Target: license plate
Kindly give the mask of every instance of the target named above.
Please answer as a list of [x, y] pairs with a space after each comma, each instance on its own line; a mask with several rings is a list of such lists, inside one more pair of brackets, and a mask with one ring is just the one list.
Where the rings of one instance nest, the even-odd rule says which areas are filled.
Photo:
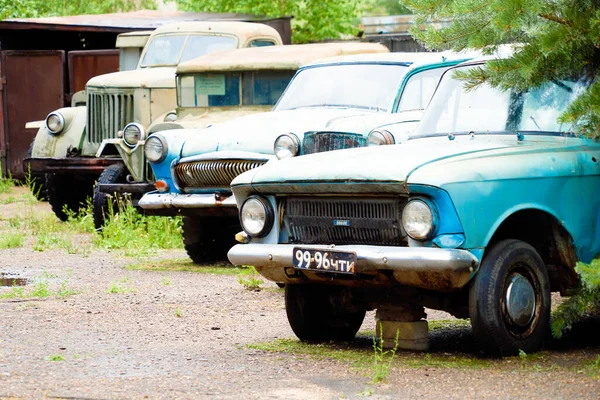
[[335, 251], [319, 249], [293, 248], [293, 264], [294, 268], [298, 269], [351, 274], [355, 274], [355, 266], [357, 259], [356, 253], [352, 252]]

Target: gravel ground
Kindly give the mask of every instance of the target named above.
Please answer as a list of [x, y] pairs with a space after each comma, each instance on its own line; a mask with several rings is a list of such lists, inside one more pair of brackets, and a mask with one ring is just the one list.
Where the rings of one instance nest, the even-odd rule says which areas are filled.
[[[256, 350], [248, 345], [287, 339], [296, 342], [285, 315], [283, 292], [272, 283], [263, 283], [261, 291], [249, 291], [239, 284], [236, 276], [204, 273], [140, 271], [123, 268], [138, 261], [116, 254], [90, 249], [89, 254], [66, 254], [64, 250], [35, 252], [28, 241], [22, 248], [0, 250], [0, 274], [32, 280], [45, 274], [53, 291], [63, 286], [79, 292], [65, 297], [0, 299], [0, 398], [134, 399], [217, 398], [328, 399], [369, 397], [375, 399], [420, 398], [600, 398], [600, 320], [591, 318], [574, 328], [566, 340], [552, 342], [549, 349], [539, 354], [496, 360], [477, 358], [469, 327], [459, 327], [431, 331], [431, 353], [397, 352], [384, 383], [372, 383], [376, 368], [371, 363], [356, 365], [356, 354], [368, 359], [374, 355], [370, 336], [374, 329], [374, 313], [368, 314], [357, 340], [339, 346], [325, 346], [319, 356], [306, 354], [317, 347], [304, 346], [301, 352]], [[183, 251], [164, 251], [155, 258], [180, 259], [186, 257]], [[429, 319], [451, 319], [447, 314], [428, 310]], [[107, 293], [117, 283], [126, 290], [120, 293]], [[3, 205], [0, 214], [4, 218], [14, 212]], [[46, 205], [35, 205], [36, 212], [48, 212]], [[0, 295], [14, 289], [0, 287]]]

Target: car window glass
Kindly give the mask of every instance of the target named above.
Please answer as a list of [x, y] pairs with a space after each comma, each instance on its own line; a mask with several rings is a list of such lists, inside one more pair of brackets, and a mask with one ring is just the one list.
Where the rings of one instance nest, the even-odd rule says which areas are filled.
[[430, 70], [422, 71], [415, 74], [410, 77], [402, 93], [398, 111], [421, 110], [426, 108], [436, 88], [444, 69], [442, 68], [436, 68]]
[[161, 36], [155, 36], [149, 44], [141, 64], [143, 66], [168, 65], [176, 65], [180, 57], [181, 51], [186, 39], [186, 35], [163, 35]]
[[390, 108], [397, 96], [400, 84], [404, 76], [407, 67], [399, 65], [365, 63], [367, 64], [358, 64], [326, 65], [304, 69], [295, 76], [276, 106], [276, 110], [287, 110], [308, 107], [327, 107], [362, 108], [386, 111]]
[[272, 40], [260, 39], [255, 39], [257, 40], [252, 40], [249, 46], [250, 47], [262, 47], [271, 46], [275, 45], [275, 41], [274, 43]]
[[236, 38], [225, 36], [212, 36], [190, 35], [182, 54], [180, 62], [184, 62], [200, 56], [222, 50], [227, 50], [236, 48]]
[[243, 105], [274, 105], [284, 91], [294, 74], [294, 71], [259, 71], [243, 73]]

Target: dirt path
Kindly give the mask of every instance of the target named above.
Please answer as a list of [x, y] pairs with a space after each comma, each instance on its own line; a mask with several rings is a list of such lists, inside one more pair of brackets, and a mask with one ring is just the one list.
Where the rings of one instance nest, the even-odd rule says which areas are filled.
[[[126, 269], [135, 259], [91, 249], [88, 254], [68, 254], [63, 250], [35, 252], [27, 242], [22, 248], [0, 250], [0, 275], [46, 282], [51, 292], [74, 291], [78, 293], [61, 296], [0, 299], [0, 398], [165, 399], [183, 398], [350, 399], [368, 397], [375, 399], [420, 398], [598, 398], [600, 394], [600, 321], [591, 319], [575, 329], [568, 340], [553, 343], [552, 348], [539, 354], [500, 360], [481, 359], [476, 356], [469, 327], [457, 326], [432, 331], [430, 354], [398, 353], [389, 368], [387, 380], [377, 384], [372, 382], [377, 372], [371, 338], [374, 329], [373, 314], [369, 313], [356, 341], [339, 345], [307, 346], [298, 343], [287, 323], [281, 290], [267, 282], [260, 292], [245, 290], [234, 275], [185, 272], [162, 272]], [[185, 258], [183, 251], [161, 252], [157, 257], [171, 259]], [[447, 314], [431, 312], [431, 319], [448, 319]], [[0, 288], [0, 296], [15, 288]], [[35, 289], [31, 283], [25, 289]], [[267, 347], [281, 351], [266, 351]]]

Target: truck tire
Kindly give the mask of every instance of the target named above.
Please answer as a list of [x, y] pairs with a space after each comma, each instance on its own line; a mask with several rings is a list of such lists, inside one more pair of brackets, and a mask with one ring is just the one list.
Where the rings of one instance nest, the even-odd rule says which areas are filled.
[[[26, 174], [29, 173], [29, 183], [30, 189], [35, 198], [39, 201], [47, 201], [46, 187], [45, 176], [42, 174], [34, 174], [29, 171], [25, 171]], [[31, 142], [27, 154], [27, 158], [31, 158], [33, 146], [34, 142]]]
[[360, 328], [365, 317], [366, 309], [359, 307], [349, 308], [340, 302], [342, 288], [325, 285], [301, 284], [285, 284], [285, 299], [286, 313], [291, 327], [298, 338], [302, 341], [320, 342], [334, 340], [351, 340]]
[[210, 263], [220, 261], [227, 263], [227, 252], [235, 243], [235, 233], [240, 229], [238, 220], [230, 218], [206, 217], [197, 217], [183, 216], [183, 240], [185, 249], [188, 255], [192, 260], [196, 264]]
[[549, 330], [551, 300], [549, 279], [545, 264], [535, 249], [527, 243], [517, 240], [503, 240], [493, 245], [485, 256], [471, 285], [469, 293], [469, 311], [473, 333], [480, 348], [485, 354], [493, 356], [508, 356], [515, 355], [521, 350], [529, 354], [539, 350]]
[[65, 206], [69, 210], [76, 213], [84, 206], [88, 198], [93, 195], [94, 177], [87, 175], [79, 176], [50, 173], [45, 176], [47, 198], [54, 213], [60, 220], [65, 221], [68, 219], [68, 215], [63, 211]]
[[[92, 204], [93, 208], [92, 212], [94, 224], [96, 230], [101, 230], [105, 223], [107, 214], [111, 208], [114, 212], [117, 206], [114, 195], [110, 195], [107, 193], [99, 192], [98, 185], [102, 184], [125, 183], [126, 169], [124, 164], [114, 164], [106, 168], [99, 177], [94, 192]], [[109, 207], [109, 202], [112, 203], [112, 207]]]

